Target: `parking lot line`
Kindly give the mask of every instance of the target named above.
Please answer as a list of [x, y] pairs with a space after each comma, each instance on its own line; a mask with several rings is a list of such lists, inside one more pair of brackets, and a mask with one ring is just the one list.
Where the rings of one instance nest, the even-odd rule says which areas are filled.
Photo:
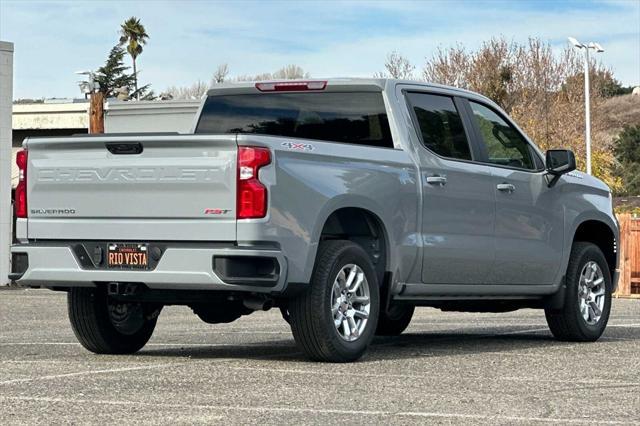
[[191, 404], [159, 403], [129, 401], [64, 398], [12, 396], [0, 396], [0, 400], [7, 400], [31, 402], [61, 403], [74, 404], [93, 404], [139, 406], [149, 406], [161, 408], [206, 409], [217, 411], [230, 411], [268, 413], [322, 414], [397, 417], [407, 417], [430, 418], [476, 420], [512, 422], [524, 422], [579, 424], [589, 423], [594, 424], [610, 424], [614, 425], [627, 424], [638, 424], [634, 422], [629, 422], [612, 420], [588, 418], [564, 418], [525, 416], [509, 416], [485, 414], [471, 414], [438, 412], [366, 410], [349, 410], [314, 408], [300, 408], [265, 406], [257, 406], [249, 407], [207, 404]]
[[[162, 347], [218, 347], [237, 346], [237, 344], [231, 343], [147, 343], [145, 347], [151, 346]], [[27, 346], [48, 345], [57, 346], [55, 345], [64, 346], [80, 346], [80, 343], [76, 342], [1, 342], [0, 346]], [[244, 343], [243, 346], [262, 346], [266, 343], [273, 343], [271, 342], [257, 342], [255, 343]], [[285, 346], [284, 344], [280, 344], [281, 346]]]
[[614, 327], [631, 328], [636, 328], [640, 327], [640, 324], [608, 324], [607, 327]]
[[[237, 367], [227, 366], [226, 368], [230, 370], [274, 373], [307, 375], [330, 376], [335, 377], [335, 375], [353, 377], [382, 378], [389, 378], [412, 379], [420, 380], [429, 379], [429, 375], [374, 373], [358, 372], [353, 373], [347, 372], [341, 372], [338, 374], [332, 371], [319, 371], [313, 370], [268, 368], [268, 369], [253, 367]], [[587, 380], [571, 380], [571, 383], [583, 385], [602, 384], [608, 384], [630, 386], [640, 386], [640, 382], [627, 382], [618, 380], [602, 379], [591, 379]], [[567, 380], [542, 379], [535, 377], [493, 377], [492, 379], [507, 381], [542, 383], [551, 383], [566, 384]], [[477, 376], [475, 377], [466, 375], [467, 379], [483, 380], [487, 377]]]
[[110, 369], [106, 369], [83, 371], [79, 372], [67, 373], [26, 378], [14, 379], [4, 381], [0, 381], [0, 385], [4, 385], [16, 383], [20, 383], [44, 380], [89, 375], [93, 375], [109, 373], [125, 372], [141, 370], [148, 370], [180, 365], [177, 363], [164, 363], [162, 364], [156, 364], [141, 366]]

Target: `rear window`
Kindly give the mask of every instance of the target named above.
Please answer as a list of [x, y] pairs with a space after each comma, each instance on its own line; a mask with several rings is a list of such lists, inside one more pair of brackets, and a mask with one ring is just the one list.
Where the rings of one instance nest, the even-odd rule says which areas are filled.
[[195, 133], [208, 134], [246, 133], [311, 139], [389, 148], [394, 148], [381, 92], [324, 92], [322, 93], [283, 93], [210, 96], [206, 101]]

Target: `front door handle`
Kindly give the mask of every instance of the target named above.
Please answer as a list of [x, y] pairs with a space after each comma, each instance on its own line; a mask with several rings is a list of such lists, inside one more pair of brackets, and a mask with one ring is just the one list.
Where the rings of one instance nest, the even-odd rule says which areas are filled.
[[515, 187], [513, 184], [506, 183], [502, 183], [497, 185], [497, 188], [499, 191], [512, 193], [513, 192], [514, 192], [516, 188]]
[[443, 186], [446, 184], [447, 180], [446, 176], [443, 176], [435, 175], [433, 176], [429, 176], [426, 178], [426, 182], [431, 185], [439, 185]]

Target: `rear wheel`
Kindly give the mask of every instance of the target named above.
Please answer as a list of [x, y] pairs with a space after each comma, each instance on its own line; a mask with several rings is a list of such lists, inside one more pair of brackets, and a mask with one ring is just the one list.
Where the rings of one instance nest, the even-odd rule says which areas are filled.
[[362, 356], [373, 338], [377, 323], [379, 308], [379, 291], [377, 277], [370, 258], [360, 246], [349, 241], [326, 241], [320, 245], [310, 288], [289, 303], [290, 323], [295, 340], [301, 350], [310, 358], [314, 360], [333, 362], [347, 362], [356, 360]]
[[396, 336], [404, 332], [410, 323], [415, 310], [414, 305], [407, 305], [395, 304], [390, 306], [387, 312], [381, 312], [376, 331], [376, 335], [383, 336]]
[[78, 340], [87, 350], [100, 354], [128, 354], [137, 352], [148, 342], [154, 330], [160, 308], [140, 303], [132, 303], [120, 302], [108, 296], [105, 288], [99, 287], [95, 288], [72, 288], [68, 293], [68, 314], [74, 332]]
[[559, 340], [574, 341], [595, 341], [601, 336], [605, 329], [608, 321], [611, 307], [611, 294], [612, 286], [609, 268], [602, 251], [595, 244], [583, 242], [576, 242], [573, 246], [566, 276], [566, 289], [564, 305], [562, 309], [546, 309], [545, 313], [548, 324], [553, 335]]

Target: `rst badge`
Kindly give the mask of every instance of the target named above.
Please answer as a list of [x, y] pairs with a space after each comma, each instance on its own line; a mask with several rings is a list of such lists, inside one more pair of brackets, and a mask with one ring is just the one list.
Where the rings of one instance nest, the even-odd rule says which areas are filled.
[[228, 209], [212, 208], [208, 208], [204, 210], [204, 214], [207, 215], [224, 215], [230, 212], [232, 210]]

